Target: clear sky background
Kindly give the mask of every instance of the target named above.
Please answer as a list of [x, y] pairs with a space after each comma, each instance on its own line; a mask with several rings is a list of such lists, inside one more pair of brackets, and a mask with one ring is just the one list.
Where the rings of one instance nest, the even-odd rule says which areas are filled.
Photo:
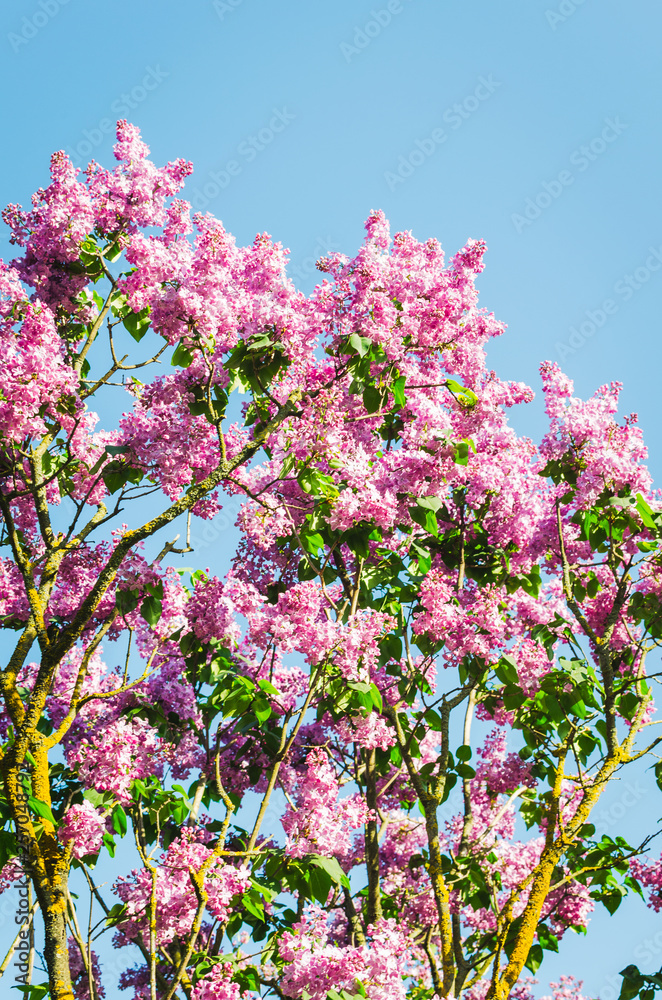
[[[662, 296], [662, 212], [660, 197], [662, 63], [660, 59], [662, 8], [656, 0], [474, 0], [451, 4], [444, 0], [280, 0], [112, 0], [15, 0], [0, 9], [0, 84], [5, 95], [1, 113], [0, 201], [28, 203], [32, 191], [47, 182], [49, 154], [64, 147], [83, 165], [92, 157], [111, 165], [110, 123], [123, 116], [139, 125], [158, 165], [178, 156], [193, 160], [196, 170], [185, 190], [195, 206], [216, 213], [243, 244], [265, 229], [291, 249], [292, 275], [305, 292], [315, 285], [314, 259], [329, 250], [357, 251], [369, 210], [383, 207], [395, 230], [410, 229], [420, 239], [436, 236], [451, 255], [470, 237], [486, 239], [489, 250], [479, 284], [482, 302], [510, 327], [489, 349], [489, 361], [502, 377], [523, 380], [539, 390], [538, 364], [546, 358], [560, 362], [584, 397], [609, 380], [623, 381], [622, 413], [638, 412], [650, 450], [650, 465], [658, 483], [662, 480], [662, 435], [660, 431], [660, 300]], [[633, 960], [650, 971], [662, 964], [662, 921], [635, 900], [614, 918], [597, 915], [586, 938], [569, 937], [540, 970], [541, 985], [565, 972], [584, 978], [587, 994], [616, 1000], [619, 969]], [[625, 779], [603, 810], [607, 832], [635, 836], [662, 812], [662, 798]], [[512, 416], [517, 429], [538, 441], [545, 426], [539, 398]], [[228, 532], [207, 549], [220, 567], [227, 555]], [[14, 256], [4, 230], [0, 236], [0, 257]]]

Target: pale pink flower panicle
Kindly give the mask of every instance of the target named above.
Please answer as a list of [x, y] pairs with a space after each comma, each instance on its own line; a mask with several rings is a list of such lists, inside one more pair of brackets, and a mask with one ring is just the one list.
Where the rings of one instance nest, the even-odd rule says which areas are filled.
[[66, 844], [72, 843], [72, 855], [79, 860], [85, 856], [98, 853], [106, 827], [106, 820], [104, 814], [94, 808], [88, 800], [84, 800], [82, 804], [74, 804], [65, 812], [62, 823], [58, 831], [60, 840]]

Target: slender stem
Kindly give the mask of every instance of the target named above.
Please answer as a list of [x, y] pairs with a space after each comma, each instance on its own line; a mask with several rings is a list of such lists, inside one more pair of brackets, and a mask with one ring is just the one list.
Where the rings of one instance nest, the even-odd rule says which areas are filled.
[[94, 342], [103, 323], [111, 307], [111, 301], [116, 288], [116, 281], [110, 274], [102, 263], [103, 267], [107, 277], [111, 280], [111, 289], [103, 306], [88, 334], [84, 345], [79, 353], [73, 366], [75, 371], [80, 375], [86, 355]]
[[[34, 964], [35, 946], [34, 920], [30, 920], [28, 929], [29, 937], [29, 952], [27, 978], [27, 985], [31, 985], [32, 976]], [[32, 884], [28, 880], [28, 904], [31, 912], [33, 912]], [[90, 1000], [95, 1000], [92, 994]]]
[[376, 757], [376, 752], [373, 747], [364, 751], [365, 768], [366, 802], [370, 815], [365, 827], [365, 838], [366, 864], [368, 879], [368, 898], [367, 919], [369, 924], [375, 924], [382, 916], [380, 877], [380, 863], [377, 821]]
[[96, 1000], [97, 993], [94, 981], [94, 973], [92, 951], [92, 936], [93, 924], [92, 926], [94, 898], [90, 892], [90, 901], [88, 917], [87, 951], [88, 973], [88, 981], [90, 1000]]
[[0, 967], [0, 979], [7, 969], [18, 944], [26, 930], [32, 927], [34, 914], [39, 907], [38, 901], [33, 903], [25, 922], [20, 927]]
[[[471, 779], [463, 778], [463, 787], [464, 815], [461, 841], [458, 854], [465, 854], [467, 850], [469, 837], [473, 826], [473, 813], [471, 799]], [[466, 747], [470, 745], [470, 738], [471, 728], [476, 702], [476, 688], [473, 688], [470, 693], [467, 702], [465, 713], [463, 736], [463, 743]]]
[[150, 980], [150, 1000], [157, 1000], [156, 985], [157, 921], [157, 889], [158, 869], [151, 861], [147, 854], [142, 819], [142, 814], [140, 802], [138, 802], [135, 810], [133, 827], [136, 846], [144, 866], [150, 874], [151, 882], [151, 887], [148, 914], [149, 918], [149, 958]]
[[286, 740], [286, 723], [283, 727], [279, 748], [272, 766], [269, 782], [258, 813], [247, 847], [248, 853], [254, 849], [262, 822], [267, 810], [271, 795], [275, 787], [282, 762], [287, 756], [294, 742], [312, 701], [315, 691], [317, 682], [323, 667], [321, 663], [311, 678], [309, 689], [305, 702], [300, 711], [296, 723], [290, 735]]
[[86, 946], [81, 933], [73, 900], [67, 888], [67, 906], [69, 913], [69, 922], [73, 937], [79, 951], [88, 982], [88, 986], [90, 993], [90, 1000], [94, 1000], [94, 996], [91, 969], [91, 954]]
[[434, 988], [440, 998], [442, 995], [442, 983], [436, 958], [432, 949], [431, 939], [433, 927], [429, 927], [426, 932], [424, 940], [424, 949], [427, 956]]

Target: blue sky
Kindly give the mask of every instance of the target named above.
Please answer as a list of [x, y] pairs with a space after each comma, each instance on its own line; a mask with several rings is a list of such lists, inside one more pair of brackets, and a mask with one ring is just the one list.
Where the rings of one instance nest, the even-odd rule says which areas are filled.
[[[290, 248], [294, 279], [307, 292], [315, 283], [314, 259], [329, 249], [356, 252], [369, 210], [383, 207], [395, 230], [411, 229], [418, 238], [438, 237], [451, 255], [470, 237], [485, 239], [490, 249], [479, 282], [482, 303], [510, 328], [489, 350], [490, 364], [505, 378], [522, 379], [539, 390], [538, 365], [544, 358], [559, 361], [585, 396], [607, 381], [623, 381], [622, 412], [638, 411], [651, 453], [650, 464], [657, 481], [662, 480], [662, 436], [659, 430], [659, 306], [662, 290], [662, 210], [659, 195], [662, 6], [652, 0], [471, 0], [457, 5], [438, 0], [337, 0], [333, 3], [256, 0], [117, 0], [110, 4], [72, 0], [18, 0], [0, 10], [0, 80], [6, 95], [1, 114], [5, 154], [0, 161], [1, 201], [28, 203], [32, 191], [47, 181], [48, 158], [54, 149], [66, 148], [84, 164], [90, 156], [110, 164], [113, 119], [125, 116], [140, 126], [158, 164], [181, 155], [196, 165], [187, 190], [195, 206], [215, 213], [244, 244], [265, 229]], [[662, 961], [662, 924], [635, 901], [622, 919], [596, 918], [587, 938], [575, 938], [541, 969], [541, 980], [567, 971], [584, 978], [587, 992], [616, 1000], [614, 973], [633, 960], [655, 969]], [[626, 790], [627, 780], [612, 793], [612, 807], [622, 805], [629, 834], [662, 811], [662, 801]], [[539, 440], [545, 426], [539, 399], [512, 417], [519, 431]], [[0, 256], [14, 256], [3, 231]], [[642, 956], [646, 938], [653, 939], [650, 961]]]

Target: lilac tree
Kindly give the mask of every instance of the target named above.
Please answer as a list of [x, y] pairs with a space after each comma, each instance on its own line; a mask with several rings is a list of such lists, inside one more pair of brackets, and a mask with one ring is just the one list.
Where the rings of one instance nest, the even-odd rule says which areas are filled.
[[[541, 366], [550, 429], [538, 448], [509, 427], [506, 410], [533, 398], [528, 386], [501, 381], [485, 364], [485, 344], [504, 327], [478, 306], [475, 282], [486, 246], [472, 240], [447, 262], [438, 243], [390, 233], [381, 212], [369, 216], [365, 243], [353, 259], [334, 253], [318, 262], [325, 278], [307, 298], [286, 278], [286, 252], [265, 233], [241, 249], [212, 215], [195, 215], [177, 195], [192, 167], [180, 160], [157, 169], [135, 127], [120, 121], [113, 172], [92, 163], [81, 179], [62, 152], [52, 158], [51, 181], [27, 211], [12, 205], [3, 213], [21, 256], [0, 268], [1, 615], [8, 650], [2, 673], [2, 888], [29, 879], [35, 955], [43, 959], [48, 985], [23, 984], [30, 1000], [106, 996], [94, 940], [106, 929], [127, 965], [120, 985], [139, 1000], [236, 1000], [264, 996], [309, 1000], [531, 997], [531, 977], [568, 930], [584, 931], [597, 901], [614, 913], [624, 895], [650, 885], [657, 907], [661, 865], [647, 861], [646, 846], [596, 833], [590, 814], [612, 778], [657, 746], [647, 657], [661, 641], [661, 515], [634, 417], [617, 422], [617, 383], [582, 402], [555, 364]], [[176, 567], [190, 545], [192, 519], [213, 519], [232, 496], [241, 499], [238, 548], [227, 576]], [[134, 842], [136, 867], [119, 874], [110, 892], [98, 886], [94, 866], [124, 836]], [[558, 998], [579, 998], [579, 985], [567, 976], [553, 988]], [[69, 890], [72, 875], [90, 897]]]

